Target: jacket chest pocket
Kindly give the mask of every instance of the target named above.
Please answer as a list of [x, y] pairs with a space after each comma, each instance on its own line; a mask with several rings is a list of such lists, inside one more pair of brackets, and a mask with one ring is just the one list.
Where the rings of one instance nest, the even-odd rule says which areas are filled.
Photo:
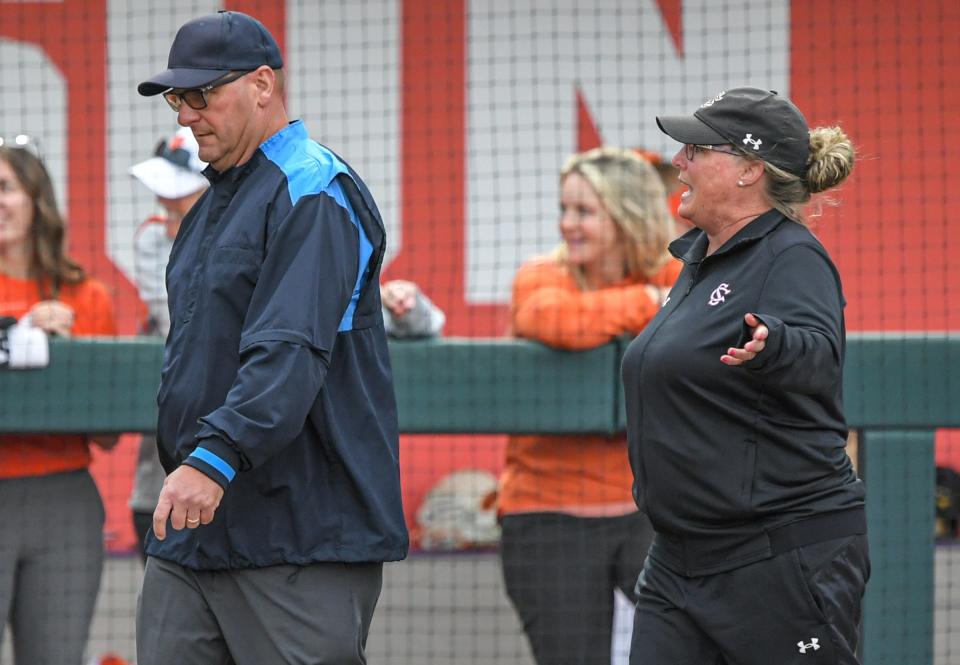
[[209, 295], [211, 308], [215, 314], [226, 314], [224, 308], [231, 311], [242, 319], [245, 313], [258, 279], [262, 260], [261, 252], [255, 249], [235, 247], [218, 247], [210, 251], [204, 272], [204, 289]]

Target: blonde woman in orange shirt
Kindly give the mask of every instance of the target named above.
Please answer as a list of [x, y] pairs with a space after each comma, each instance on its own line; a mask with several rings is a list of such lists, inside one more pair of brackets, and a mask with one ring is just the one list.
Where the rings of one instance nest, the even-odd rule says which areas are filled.
[[[535, 435], [510, 437], [497, 501], [502, 523], [502, 566], [507, 592], [517, 611], [539, 665], [610, 664], [615, 588], [634, 600], [633, 589], [652, 537], [652, 528], [633, 502], [625, 435]], [[633, 151], [600, 147], [571, 157], [561, 170], [561, 212], [559, 228], [563, 243], [547, 256], [534, 258], [521, 267], [515, 279], [511, 314], [513, 335], [567, 350], [582, 350], [602, 345], [623, 334], [637, 334], [655, 315], [681, 268], [666, 251], [674, 229], [661, 179], [653, 167]]]
[[[53, 434], [0, 434], [0, 504], [4, 512], [0, 524], [0, 632], [9, 619], [16, 664], [59, 663], [80, 665], [98, 590], [103, 556], [103, 505], [88, 469], [90, 436]], [[58, 211], [50, 178], [41, 160], [26, 148], [0, 146], [0, 316], [29, 317], [32, 325], [58, 336], [115, 334], [112, 304], [103, 285], [89, 278], [64, 252], [64, 221]], [[116, 437], [102, 437], [96, 443], [106, 446], [114, 444]]]

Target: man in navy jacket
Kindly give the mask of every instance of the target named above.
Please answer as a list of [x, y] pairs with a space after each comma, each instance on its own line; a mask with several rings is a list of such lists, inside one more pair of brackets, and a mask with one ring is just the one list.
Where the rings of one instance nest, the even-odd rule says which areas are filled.
[[239, 12], [221, 12], [192, 20], [181, 27], [170, 50], [168, 69], [137, 87], [141, 95], [161, 94], [196, 137], [211, 187], [184, 220], [171, 254], [167, 275], [171, 321], [159, 393], [158, 447], [168, 476], [156, 507], [138, 616], [138, 663], [145, 664], [234, 662], [238, 664], [304, 662], [363, 663], [367, 632], [381, 586], [382, 562], [403, 559], [408, 543], [401, 505], [396, 408], [379, 295], [379, 272], [385, 246], [384, 226], [371, 195], [357, 174], [333, 152], [310, 140], [301, 121], [289, 123], [283, 103], [283, 63], [277, 43], [260, 22]]

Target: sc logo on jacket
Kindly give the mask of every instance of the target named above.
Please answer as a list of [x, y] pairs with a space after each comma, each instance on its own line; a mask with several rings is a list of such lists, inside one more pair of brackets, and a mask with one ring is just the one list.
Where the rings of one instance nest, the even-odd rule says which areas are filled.
[[719, 284], [711, 293], [707, 304], [712, 307], [714, 307], [726, 301], [726, 296], [732, 293], [732, 289], [729, 284], [724, 282]]

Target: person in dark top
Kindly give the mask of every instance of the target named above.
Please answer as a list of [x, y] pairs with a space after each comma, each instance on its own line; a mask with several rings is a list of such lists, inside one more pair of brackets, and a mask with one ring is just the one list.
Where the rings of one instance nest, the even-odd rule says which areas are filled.
[[622, 365], [635, 500], [652, 521], [656, 534], [639, 580], [631, 659], [633, 665], [758, 665], [802, 663], [857, 664], [858, 622], [869, 568], [863, 488], [844, 449], [848, 433], [840, 399], [845, 346], [844, 301], [839, 274], [823, 246], [805, 225], [804, 206], [812, 195], [838, 185], [852, 170], [855, 149], [839, 127], [810, 129], [798, 108], [776, 92], [738, 87], [720, 93], [688, 117], [658, 117], [660, 129], [683, 145], [672, 161], [687, 188], [678, 212], [695, 227], [672, 243], [669, 250], [686, 265], [658, 315], [629, 346]]
[[310, 662], [365, 663], [365, 643], [382, 582], [382, 562], [405, 558], [408, 542], [400, 495], [397, 414], [380, 301], [379, 275], [386, 237], [378, 209], [360, 177], [337, 155], [310, 139], [302, 121], [288, 122], [283, 102], [283, 60], [275, 40], [260, 22], [242, 13], [224, 11], [191, 20], [180, 28], [170, 49], [168, 69], [137, 87], [142, 96], [161, 94], [178, 115], [178, 123], [193, 130], [211, 186], [183, 219], [166, 267], [170, 321], [159, 388], [158, 452], [167, 474], [154, 514], [137, 620], [138, 662], [142, 665], [229, 663], [248, 664]]

